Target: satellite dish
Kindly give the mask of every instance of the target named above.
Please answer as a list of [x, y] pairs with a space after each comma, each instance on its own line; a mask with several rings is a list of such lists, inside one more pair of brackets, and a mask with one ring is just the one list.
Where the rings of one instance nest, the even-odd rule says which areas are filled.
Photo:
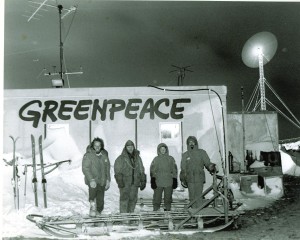
[[252, 36], [245, 44], [242, 51], [242, 59], [245, 65], [252, 68], [256, 68], [259, 67], [259, 60], [258, 56], [261, 52], [262, 53], [263, 57], [263, 64], [267, 63], [272, 59], [276, 52], [278, 44], [275, 35], [269, 32], [261, 32]]

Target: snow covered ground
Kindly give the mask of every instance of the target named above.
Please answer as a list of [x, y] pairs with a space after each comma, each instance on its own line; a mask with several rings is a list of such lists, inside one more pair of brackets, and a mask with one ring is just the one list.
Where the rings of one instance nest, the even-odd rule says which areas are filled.
[[[32, 168], [28, 166], [27, 179], [23, 173], [25, 163], [30, 164], [32, 160], [18, 153], [19, 161], [20, 189], [19, 193], [20, 199], [20, 207], [19, 211], [15, 210], [14, 203], [13, 190], [11, 182], [12, 174], [12, 167], [7, 165], [4, 161], [1, 162], [2, 190], [2, 237], [12, 237], [23, 236], [28, 238], [39, 237], [49, 238], [51, 237], [41, 230], [33, 223], [26, 219], [27, 214], [38, 214], [50, 216], [66, 216], [87, 215], [89, 211], [88, 194], [88, 187], [84, 184], [83, 175], [81, 171], [81, 164], [82, 154], [69, 142], [68, 148], [64, 148], [64, 159], [72, 159], [72, 164], [64, 163], [55, 170], [46, 176], [47, 182], [47, 199], [48, 207], [44, 208], [40, 169], [37, 173], [38, 183], [38, 195], [39, 205], [35, 208], [33, 188], [31, 181], [32, 177]], [[266, 195], [263, 189], [258, 188], [256, 184], [251, 185], [254, 194], [246, 194], [240, 191], [237, 183], [231, 181], [230, 186], [237, 200], [243, 203], [241, 208], [246, 210], [263, 207], [268, 205], [280, 197], [283, 189], [278, 189], [279, 183], [272, 181], [268, 184], [272, 191]], [[112, 180], [110, 188], [105, 195], [105, 207], [103, 213], [118, 213], [119, 209], [119, 191], [113, 177], [113, 166], [111, 170], [112, 176]], [[281, 152], [283, 173], [296, 176], [300, 176], [300, 168], [292, 160], [288, 154]], [[45, 146], [44, 158], [46, 163], [52, 163], [56, 161], [57, 149], [54, 145], [46, 142]], [[139, 230], [128, 234], [128, 237], [155, 235], [160, 233], [156, 231]], [[153, 192], [148, 181], [146, 189], [139, 193], [139, 197], [148, 198], [152, 198]], [[125, 233], [112, 233], [107, 236], [103, 239], [119, 239], [127, 236]], [[187, 192], [174, 191], [173, 198], [187, 198]], [[7, 153], [2, 156], [9, 162], [12, 158], [12, 153]], [[136, 211], [141, 211], [140, 206], [137, 206]], [[61, 146], [61, 142], [56, 146]]]
[[[32, 172], [30, 168], [28, 168], [26, 195], [24, 195], [25, 185], [25, 176], [20, 172], [21, 181], [20, 184], [20, 210], [18, 211], [14, 209], [14, 204], [13, 191], [11, 183], [12, 167], [2, 165], [3, 173], [3, 194], [2, 192], [3, 202], [2, 216], [3, 218], [2, 233], [3, 237], [23, 236], [28, 237], [48, 237], [48, 235], [34, 224], [26, 219], [27, 214], [37, 214], [51, 216], [69, 216], [88, 215], [89, 209], [87, 186], [84, 184], [83, 175], [81, 171], [81, 167], [74, 168], [67, 163], [65, 163], [57, 169], [47, 175], [47, 203], [48, 207], [44, 209], [44, 202], [41, 182], [38, 183], [38, 207], [35, 207], [33, 189], [31, 181]], [[118, 205], [119, 193], [115, 181], [112, 181], [110, 189], [106, 192], [105, 199], [105, 208], [103, 213], [118, 213]], [[38, 171], [38, 179], [41, 179], [40, 175], [40, 171]], [[144, 234], [148, 234], [148, 231], [144, 231]], [[113, 237], [118, 238], [118, 236]]]

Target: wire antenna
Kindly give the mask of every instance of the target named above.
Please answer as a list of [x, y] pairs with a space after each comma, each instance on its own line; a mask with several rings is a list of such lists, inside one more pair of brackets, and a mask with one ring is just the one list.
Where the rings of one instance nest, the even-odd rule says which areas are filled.
[[[39, 0], [33, 1], [32, 0], [28, 0], [28, 3], [30, 3], [29, 7], [33, 8], [32, 9], [32, 11], [28, 12], [29, 13], [29, 17], [28, 15], [23, 15], [23, 16], [28, 18], [27, 21], [28, 22], [29, 22], [34, 19], [39, 21], [39, 17], [42, 17], [42, 14], [39, 13], [43, 11], [46, 12], [50, 9], [48, 8], [58, 8], [56, 7], [58, 6], [46, 3], [52, 0], [44, 0], [39, 2]], [[62, 19], [64, 18], [71, 13], [75, 11], [76, 11], [77, 7], [76, 6], [72, 6], [68, 9], [63, 9], [63, 13], [61, 17]]]
[[176, 72], [177, 74], [177, 84], [178, 86], [182, 86], [183, 85], [183, 81], [185, 77], [187, 71], [190, 72], [194, 72], [191, 70], [187, 68], [192, 67], [190, 66], [181, 67], [174, 65], [170, 65], [175, 68], [176, 68], [176, 69], [169, 72], [169, 73]]

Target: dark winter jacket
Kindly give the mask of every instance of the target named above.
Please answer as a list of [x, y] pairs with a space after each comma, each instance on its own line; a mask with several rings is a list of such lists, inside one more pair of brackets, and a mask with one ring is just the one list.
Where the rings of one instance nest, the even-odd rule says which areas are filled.
[[95, 151], [91, 145], [90, 144], [87, 148], [86, 152], [83, 157], [82, 166], [82, 171], [85, 177], [85, 182], [88, 186], [93, 178], [99, 186], [105, 186], [107, 181], [107, 180], [111, 181], [110, 170], [110, 162], [109, 160], [107, 151], [104, 149], [101, 150], [100, 155], [101, 156], [97, 156]]
[[[163, 143], [162, 143], [158, 145], [157, 150], [157, 155], [153, 160], [150, 167], [150, 176], [155, 178], [157, 187], [168, 187], [172, 186], [173, 182], [173, 178], [177, 178], [177, 174], [178, 174], [177, 170], [177, 166], [175, 161], [173, 157], [169, 155], [169, 151], [167, 145]], [[166, 148], [166, 153], [161, 155], [160, 150], [161, 146]]]
[[[198, 149], [198, 142], [196, 138], [192, 136], [190, 136], [187, 140], [187, 151], [182, 155], [181, 166], [180, 180], [183, 182], [184, 181], [188, 183], [195, 183], [200, 182], [204, 183], [205, 181], [205, 175], [204, 168], [205, 166], [207, 170], [208, 169], [211, 163], [209, 158], [205, 150], [201, 149]], [[188, 143], [191, 139], [195, 142], [195, 146], [192, 150], [188, 144]]]
[[[122, 180], [125, 185], [134, 185], [137, 187], [141, 186], [141, 182], [146, 180], [145, 179], [145, 170], [138, 150], [134, 148], [133, 152], [132, 157], [132, 159], [127, 151], [126, 146], [129, 143], [134, 146], [133, 142], [129, 140], [125, 145], [120, 156], [115, 160], [114, 168], [115, 176], [121, 176]], [[118, 181], [120, 180], [116, 179], [118, 183]]]

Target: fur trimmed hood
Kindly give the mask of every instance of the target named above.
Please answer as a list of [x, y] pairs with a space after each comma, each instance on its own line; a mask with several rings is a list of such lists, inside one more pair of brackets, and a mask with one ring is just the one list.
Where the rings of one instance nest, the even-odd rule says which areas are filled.
[[166, 149], [166, 151], [165, 155], [169, 155], [169, 151], [168, 146], [164, 143], [160, 143], [157, 147], [157, 155], [162, 155], [160, 152], [160, 148], [163, 147], [167, 148]]

